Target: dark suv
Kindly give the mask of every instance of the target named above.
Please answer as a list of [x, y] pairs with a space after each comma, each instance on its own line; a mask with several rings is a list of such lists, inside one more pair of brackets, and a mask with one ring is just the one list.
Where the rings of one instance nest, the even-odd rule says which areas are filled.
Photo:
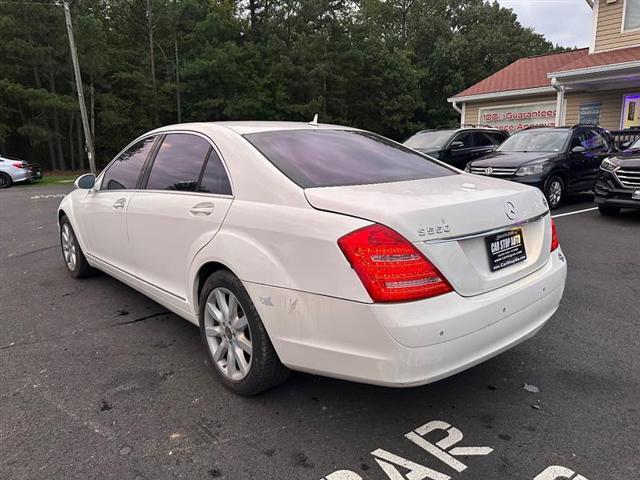
[[600, 212], [604, 215], [618, 214], [621, 208], [631, 208], [640, 209], [640, 139], [627, 149], [607, 158], [602, 162], [600, 173], [595, 186], [595, 200]]
[[572, 127], [555, 127], [529, 128], [514, 134], [493, 152], [483, 158], [469, 163], [464, 171], [476, 174], [487, 175], [539, 187], [544, 193], [551, 209], [556, 209], [567, 194], [593, 190], [603, 160], [615, 151], [613, 139], [608, 131], [598, 127], [585, 125], [577, 125]]
[[494, 150], [499, 145], [508, 138], [508, 134], [503, 131], [488, 127], [467, 127], [458, 128], [448, 127], [421, 131], [415, 134], [405, 141], [404, 145], [463, 170], [468, 162], [479, 158]]

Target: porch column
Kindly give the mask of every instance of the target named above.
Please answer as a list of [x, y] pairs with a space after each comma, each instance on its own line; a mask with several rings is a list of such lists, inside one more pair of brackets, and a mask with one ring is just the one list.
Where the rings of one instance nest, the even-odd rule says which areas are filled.
[[558, 85], [553, 85], [555, 83], [552, 79], [552, 84], [557, 92], [556, 110], [555, 127], [564, 126], [565, 121], [564, 116], [564, 112], [565, 100], [564, 96], [565, 90], [564, 86]]

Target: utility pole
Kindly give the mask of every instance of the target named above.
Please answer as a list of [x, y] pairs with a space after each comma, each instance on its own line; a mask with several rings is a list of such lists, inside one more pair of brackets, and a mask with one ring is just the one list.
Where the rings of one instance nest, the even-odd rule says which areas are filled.
[[85, 147], [88, 157], [91, 174], [97, 174], [95, 159], [95, 151], [89, 125], [88, 117], [84, 98], [82, 80], [74, 37], [71, 17], [68, 0], [63, 0], [63, 4], [65, 13], [66, 26], [67, 28], [74, 71], [79, 105], [81, 116], [85, 139]]

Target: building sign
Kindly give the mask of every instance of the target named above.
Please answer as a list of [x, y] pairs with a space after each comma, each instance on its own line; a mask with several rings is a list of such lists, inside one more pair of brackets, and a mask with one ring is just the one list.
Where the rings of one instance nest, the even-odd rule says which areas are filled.
[[580, 105], [580, 112], [579, 123], [581, 124], [598, 125], [600, 121], [601, 103], [588, 103]]
[[485, 125], [512, 132], [518, 131], [531, 126], [555, 126], [556, 108], [556, 102], [541, 103], [496, 107], [484, 107], [479, 109], [479, 124]]

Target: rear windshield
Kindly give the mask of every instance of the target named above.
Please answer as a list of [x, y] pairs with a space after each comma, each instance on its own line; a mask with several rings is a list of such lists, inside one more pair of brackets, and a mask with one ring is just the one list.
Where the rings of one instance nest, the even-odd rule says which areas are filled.
[[455, 171], [388, 139], [368, 132], [341, 130], [284, 130], [248, 134], [244, 137], [292, 181], [304, 188], [339, 186], [395, 182], [455, 175]]

